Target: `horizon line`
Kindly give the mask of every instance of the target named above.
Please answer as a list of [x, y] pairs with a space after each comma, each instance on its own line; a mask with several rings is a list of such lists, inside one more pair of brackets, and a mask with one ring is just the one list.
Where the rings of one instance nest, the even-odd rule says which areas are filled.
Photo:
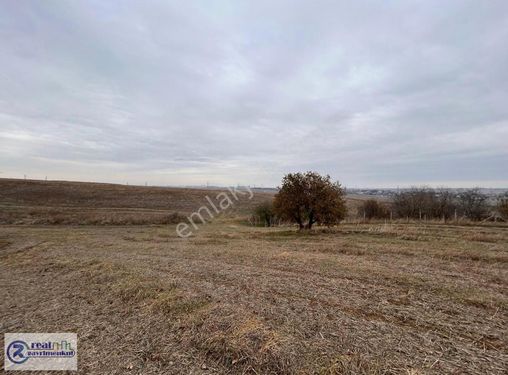
[[[81, 183], [102, 184], [128, 186], [139, 187], [179, 188], [200, 189], [213, 189], [235, 187], [246, 187], [254, 189], [262, 189], [277, 190], [278, 186], [267, 186], [252, 184], [237, 184], [231, 185], [211, 184], [205, 183], [201, 185], [191, 184], [182, 184], [178, 185], [168, 184], [160, 185], [162, 184], [140, 184], [136, 183], [130, 184], [127, 180], [125, 183], [113, 182], [76, 180], [66, 179], [50, 179], [30, 178], [8, 177], [0, 177], [0, 180], [38, 181], [39, 182], [58, 182]], [[351, 190], [399, 190], [415, 188], [423, 188], [423, 187], [435, 189], [443, 188], [444, 189], [472, 189], [476, 188], [494, 190], [508, 190], [508, 186], [504, 187], [493, 187], [478, 185], [470, 187], [450, 187], [442, 184], [436, 185], [425, 183], [423, 184], [412, 184], [393, 186], [348, 186], [344, 184], [341, 184], [343, 188]]]

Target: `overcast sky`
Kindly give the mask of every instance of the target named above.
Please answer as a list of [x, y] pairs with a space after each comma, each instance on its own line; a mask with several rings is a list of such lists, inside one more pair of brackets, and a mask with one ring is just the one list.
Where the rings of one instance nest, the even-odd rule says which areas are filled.
[[428, 185], [508, 187], [508, 0], [470, 1], [273, 1], [40, 1], [0, 0], [0, 177], [63, 179], [161, 185], [240, 184], [276, 186], [285, 172], [313, 170], [328, 174], [350, 187]]

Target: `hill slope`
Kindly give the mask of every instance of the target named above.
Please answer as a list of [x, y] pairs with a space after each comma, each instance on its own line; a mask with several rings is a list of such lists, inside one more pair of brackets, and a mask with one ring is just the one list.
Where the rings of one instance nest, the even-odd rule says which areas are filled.
[[[214, 201], [221, 190], [134, 186], [81, 182], [0, 179], [0, 223], [41, 224], [132, 224], [175, 222], [174, 214], [188, 215], [208, 203], [207, 197]], [[234, 200], [231, 192], [224, 190], [232, 199], [233, 205], [228, 214], [247, 215], [258, 202], [273, 198], [273, 193], [254, 191], [252, 198], [248, 200], [249, 194], [238, 195], [238, 200]]]

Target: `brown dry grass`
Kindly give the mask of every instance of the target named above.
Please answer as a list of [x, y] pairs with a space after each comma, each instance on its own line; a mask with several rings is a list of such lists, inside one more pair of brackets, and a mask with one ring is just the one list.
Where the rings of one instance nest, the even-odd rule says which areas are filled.
[[[155, 224], [176, 224], [203, 205], [207, 205], [206, 196], [213, 200], [220, 191], [216, 190], [133, 186], [113, 184], [55, 181], [0, 179], [0, 224], [53, 225], [132, 225]], [[250, 213], [257, 204], [273, 197], [272, 193], [256, 192], [251, 201], [242, 195], [227, 214], [235, 216], [239, 215], [244, 216]]]
[[[85, 374], [422, 374], [446, 373], [503, 374], [508, 365], [508, 226], [498, 225], [446, 225], [435, 222], [419, 223], [346, 223], [335, 229], [317, 228], [309, 233], [298, 233], [291, 227], [259, 228], [242, 225], [241, 215], [247, 213], [252, 203], [242, 202], [232, 214], [222, 215], [188, 239], [177, 238], [174, 225], [126, 226], [82, 226], [0, 225], [0, 311], [2, 332], [78, 332], [79, 344], [79, 372]], [[50, 186], [19, 182], [0, 192], [0, 207], [23, 216], [31, 210], [40, 210], [42, 219], [65, 211], [65, 221], [74, 215], [84, 224], [88, 216], [117, 215], [120, 222], [130, 215], [139, 222], [156, 222], [153, 216], [194, 209], [202, 204], [207, 191], [84, 184], [58, 183]]]
[[126, 209], [110, 209], [106, 210], [83, 208], [71, 208], [25, 207], [26, 206], [8, 207], [3, 206], [0, 212], [0, 224], [31, 225], [133, 225], [156, 224], [176, 224], [186, 220], [186, 216], [177, 212], [170, 213], [162, 211], [149, 211]]
[[192, 239], [179, 239], [174, 232], [174, 226], [104, 227], [46, 227], [0, 226], [0, 254], [2, 293], [2, 328], [3, 332], [30, 331], [69, 331], [79, 333], [80, 373], [147, 373], [224, 373], [417, 374], [448, 373], [503, 374], [508, 364], [507, 334], [508, 304], [508, 231], [502, 227], [473, 227], [402, 224], [348, 224], [332, 230], [318, 229], [310, 234], [298, 233], [289, 228], [256, 228], [239, 225], [225, 218], [201, 228]]

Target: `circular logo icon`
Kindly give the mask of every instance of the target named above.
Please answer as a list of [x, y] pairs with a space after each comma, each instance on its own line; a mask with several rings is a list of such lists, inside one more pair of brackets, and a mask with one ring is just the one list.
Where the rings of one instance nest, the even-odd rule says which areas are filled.
[[16, 364], [21, 364], [28, 360], [27, 352], [29, 347], [25, 342], [20, 340], [17, 340], [10, 343], [7, 348], [6, 352], [8, 359], [12, 362]]

